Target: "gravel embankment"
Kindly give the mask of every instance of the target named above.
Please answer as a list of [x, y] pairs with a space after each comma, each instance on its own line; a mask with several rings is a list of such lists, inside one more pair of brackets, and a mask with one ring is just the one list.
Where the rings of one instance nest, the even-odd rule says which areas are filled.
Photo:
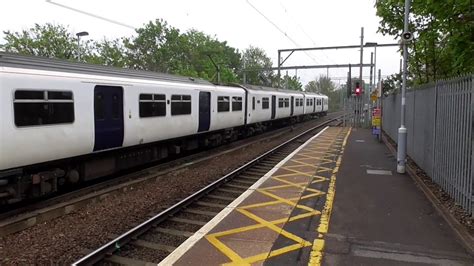
[[83, 256], [87, 250], [95, 249], [109, 241], [113, 238], [145, 220], [154, 214], [192, 193], [262, 153], [315, 124], [316, 123], [307, 123], [303, 126], [297, 126], [295, 130], [278, 138], [249, 146], [191, 166], [185, 169], [156, 178], [154, 182], [146, 182], [138, 185], [126, 192], [111, 196], [97, 203], [89, 205], [67, 215], [35, 226], [20, 232], [0, 238], [0, 265], [51, 264], [65, 264], [70, 263]]

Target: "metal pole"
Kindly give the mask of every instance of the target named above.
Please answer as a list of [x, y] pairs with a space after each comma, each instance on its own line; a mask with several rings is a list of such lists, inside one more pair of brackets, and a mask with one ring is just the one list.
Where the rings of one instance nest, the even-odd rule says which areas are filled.
[[[403, 71], [402, 75], [401, 112], [401, 123], [400, 127], [398, 131], [397, 159], [397, 173], [405, 173], [406, 169], [406, 165], [407, 135], [407, 130], [405, 126], [405, 119], [406, 97], [406, 81], [407, 77], [408, 43], [405, 41], [403, 41]], [[409, 12], [410, 8], [411, 0], [405, 0], [405, 5], [404, 28], [404, 32], [409, 32], [408, 26]]]
[[78, 36], [77, 41], [77, 51], [78, 57], [78, 61], [79, 63], [81, 59], [80, 48], [80, 36]]
[[374, 78], [373, 76], [374, 81], [373, 84], [375, 85], [377, 84], [376, 79], [376, 74], [375, 74], [377, 70], [376, 65], [376, 57], [377, 45], [375, 45], [374, 48], [374, 67], [373, 65], [374, 73]]
[[366, 98], [368, 102], [366, 116], [366, 121], [367, 121], [366, 125], [368, 128], [370, 124], [369, 124], [371, 117], [372, 104], [373, 104], [371, 100], [371, 94], [374, 92], [372, 80], [373, 76], [375, 76], [373, 72], [374, 72], [373, 65], [372, 67], [373, 61], [373, 57], [374, 53], [372, 51], [371, 53], [370, 61], [371, 63], [370, 72], [370, 76], [369, 87], [370, 93], [368, 93]]
[[[363, 99], [365, 95], [365, 93], [359, 97], [355, 96], [357, 112], [356, 127], [360, 127], [362, 126], [361, 122], [363, 115], [364, 117], [363, 110]], [[361, 65], [363, 61], [364, 35], [364, 29], [365, 28], [361, 27], [361, 34], [360, 39], [361, 37], [360, 50], [360, 59]], [[361, 87], [363, 84], [362, 80], [363, 76], [363, 69], [364, 68], [360, 67], [359, 75], [359, 79], [361, 83]], [[362, 88], [363, 92], [366, 88]]]
[[372, 85], [374, 84], [372, 83], [373, 77], [373, 71], [374, 71], [373, 67], [372, 63], [373, 65], [373, 58], [374, 54], [375, 53], [371, 52], [370, 62], [371, 62], [370, 73], [370, 77], [369, 88], [371, 93], [373, 90]]
[[278, 50], [278, 57], [277, 62], [278, 60], [277, 71], [278, 85], [280, 88], [280, 75], [281, 59], [281, 52], [282, 51]]
[[246, 81], [246, 72], [247, 74], [246, 67], [246, 61], [244, 58], [243, 65], [243, 70], [244, 68], [243, 77], [243, 84], [244, 84], [248, 83]]
[[[383, 113], [382, 106], [383, 95], [382, 90], [382, 86], [380, 86], [380, 94], [379, 92], [380, 97], [378, 97], [377, 104], [377, 109], [378, 107], [381, 111], [381, 117], [380, 130], [380, 134], [378, 134], [378, 140], [381, 141], [382, 141], [382, 137], [381, 139], [382, 133], [382, 129], [383, 121], [382, 117]], [[377, 84], [379, 84], [381, 81], [381, 69], [379, 69], [378, 72], [378, 80]]]
[[365, 28], [361, 27], [361, 34], [360, 53], [360, 65], [361, 63], [359, 77], [361, 82], [362, 82], [363, 68], [362, 66], [363, 62], [363, 49], [364, 45], [363, 41], [364, 37], [364, 29]]

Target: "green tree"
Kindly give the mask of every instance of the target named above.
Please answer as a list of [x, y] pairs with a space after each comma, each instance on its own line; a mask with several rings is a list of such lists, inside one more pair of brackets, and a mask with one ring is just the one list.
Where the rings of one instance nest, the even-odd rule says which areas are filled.
[[293, 76], [285, 75], [280, 82], [282, 88], [290, 90], [302, 91], [303, 87], [302, 83], [300, 81], [299, 77], [295, 76]]
[[329, 100], [329, 111], [331, 112], [342, 109], [341, 99], [343, 96], [344, 92], [342, 87], [337, 88], [336, 84], [328, 77], [322, 75], [314, 80], [309, 82], [305, 87], [305, 91], [319, 93], [328, 96]]
[[386, 95], [387, 94], [391, 94], [398, 93], [399, 90], [401, 86], [402, 79], [400, 74], [398, 73], [396, 74], [394, 74], [382, 80], [382, 93]]
[[333, 91], [335, 90], [336, 86], [329, 77], [321, 75], [316, 79], [314, 81], [310, 81], [305, 87], [305, 91], [314, 92], [323, 94], [327, 95]]
[[136, 30], [137, 34], [135, 38], [124, 39], [125, 52], [128, 62], [132, 68], [169, 73], [202, 78], [212, 81], [217, 81], [217, 70], [212, 61], [219, 67], [221, 82], [226, 83], [234, 82], [238, 81], [236, 72], [240, 65], [240, 55], [237, 50], [218, 40], [196, 30], [191, 30], [183, 34], [177, 29], [170, 26], [163, 20], [156, 20], [150, 22], [143, 27]]
[[240, 55], [237, 49], [228, 46], [226, 42], [221, 42], [215, 38], [209, 36], [202, 32], [194, 30], [190, 30], [183, 35], [182, 49], [184, 57], [179, 69], [174, 70], [178, 74], [195, 76], [212, 81], [217, 81], [217, 70], [212, 61], [219, 67], [221, 82], [225, 83], [238, 82], [237, 72], [240, 67]]
[[[272, 70], [268, 69], [272, 67], [272, 62], [263, 49], [251, 46], [249, 48], [245, 49], [242, 55], [242, 67], [245, 72], [246, 76], [246, 83], [250, 84], [259, 85], [272, 86], [272, 83], [275, 83], [275, 77]], [[243, 71], [242, 75], [243, 77]]]
[[[410, 58], [409, 65], [410, 76], [414, 79], [415, 83], [426, 83], [434, 80], [451, 77], [457, 75], [474, 72], [474, 12], [471, 0], [448, 0], [444, 1], [412, 1], [409, 30], [414, 33], [414, 41], [409, 47]], [[377, 14], [381, 19], [378, 31], [385, 35], [391, 35], [397, 38], [403, 33], [404, 0], [390, 0], [386, 1], [376, 1]]]
[[131, 63], [127, 55], [127, 50], [123, 43], [123, 39], [119, 39], [109, 40], [105, 39], [99, 42], [94, 42], [92, 48], [83, 57], [85, 61], [89, 63], [96, 64], [125, 68], [129, 67]]
[[[69, 60], [77, 58], [77, 39], [65, 26], [48, 23], [44, 25], [35, 24], [32, 28], [18, 32], [4, 31], [6, 43], [3, 45], [3, 49], [7, 52], [20, 53], [20, 54], [67, 59]], [[88, 45], [80, 47], [82, 51], [86, 51]]]
[[136, 29], [137, 34], [136, 38], [124, 39], [124, 43], [126, 50], [127, 56], [130, 61], [130, 67], [137, 69], [168, 73], [173, 69], [178, 68], [177, 63], [178, 65], [183, 56], [179, 49], [181, 41], [179, 30], [168, 25], [165, 21], [157, 19], [148, 23], [141, 28]]

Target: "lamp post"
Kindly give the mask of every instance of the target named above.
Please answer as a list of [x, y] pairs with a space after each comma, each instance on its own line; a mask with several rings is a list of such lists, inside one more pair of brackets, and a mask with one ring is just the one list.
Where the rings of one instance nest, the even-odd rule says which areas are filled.
[[401, 103], [401, 124], [398, 130], [397, 153], [397, 173], [405, 173], [406, 162], [407, 140], [407, 128], [405, 127], [406, 97], [407, 70], [408, 62], [408, 43], [412, 40], [413, 36], [409, 31], [409, 15], [411, 0], [405, 0], [404, 27], [404, 31], [402, 35], [403, 53], [403, 67], [402, 80]]
[[78, 60], [79, 62], [81, 58], [80, 41], [80, 37], [84, 36], [88, 36], [89, 34], [88, 32], [84, 31], [76, 33], [77, 39], [77, 48]]

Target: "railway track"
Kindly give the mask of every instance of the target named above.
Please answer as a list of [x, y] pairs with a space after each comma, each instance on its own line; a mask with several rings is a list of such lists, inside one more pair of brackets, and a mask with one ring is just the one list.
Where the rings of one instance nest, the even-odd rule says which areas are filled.
[[[213, 158], [238, 149], [261, 142], [263, 139], [267, 140], [280, 137], [281, 135], [289, 132], [292, 127], [284, 127], [267, 132], [250, 138], [237, 141], [209, 150], [199, 152], [143, 169], [136, 171], [132, 171], [113, 178], [109, 178], [99, 183], [94, 183], [74, 191], [58, 195], [54, 197], [29, 204], [21, 205], [6, 211], [0, 211], [0, 237], [26, 229], [36, 224], [60, 217], [80, 208], [92, 202], [100, 201], [104, 198], [131, 188], [139, 184], [174, 171], [178, 171], [196, 163]], [[340, 115], [340, 113], [333, 113], [320, 120], [331, 119]], [[306, 124], [313, 122], [310, 121], [296, 125], [304, 128]]]
[[339, 124], [342, 115], [333, 119], [323, 122], [283, 143], [219, 179], [130, 230], [77, 261], [72, 265], [91, 265], [95, 264], [104, 265], [119, 264], [132, 265], [146, 265], [151, 262], [158, 263], [162, 260], [215, 216], [230, 203], [238, 197], [278, 163], [318, 131], [329, 124]]

